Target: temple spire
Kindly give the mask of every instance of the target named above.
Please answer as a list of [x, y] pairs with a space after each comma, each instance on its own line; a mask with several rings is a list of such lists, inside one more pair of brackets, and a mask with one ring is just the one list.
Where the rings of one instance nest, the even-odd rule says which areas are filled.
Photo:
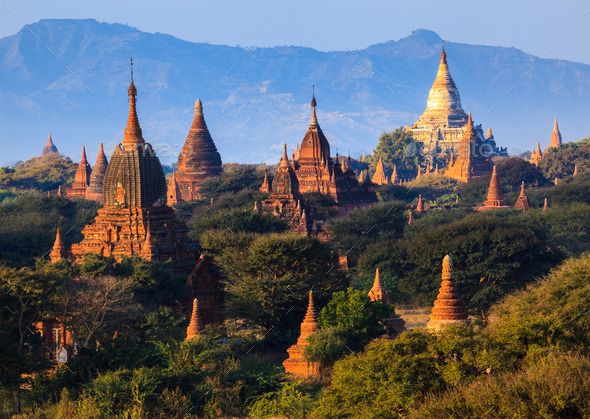
[[311, 117], [310, 126], [317, 126], [318, 124], [317, 118], [316, 111], [317, 102], [315, 96], [315, 85], [312, 85], [312, 90], [313, 90], [312, 94], [311, 105], [312, 113]]
[[67, 250], [63, 242], [61, 232], [61, 219], [59, 219], [56, 231], [56, 237], [52, 249], [50, 253], [50, 260], [52, 263], [56, 263], [60, 261], [65, 259], [67, 255]]
[[46, 155], [56, 153], [58, 152], [57, 148], [53, 142], [51, 132], [49, 132], [48, 136], [47, 141], [43, 149], [42, 155]]
[[142, 132], [139, 123], [136, 107], [136, 102], [137, 90], [134, 84], [133, 61], [131, 57], [130, 64], [131, 78], [128, 90], [129, 100], [129, 112], [127, 124], [125, 128], [123, 142], [123, 146], [130, 146], [144, 143], [145, 142], [142, 136]]
[[370, 300], [374, 302], [377, 301], [382, 301], [387, 304], [389, 303], [387, 294], [380, 276], [379, 268], [376, 268], [375, 276], [373, 284], [371, 289], [368, 294]]
[[515, 204], [515, 209], [520, 209], [526, 212], [530, 209], [528, 198], [526, 194], [525, 187], [525, 183], [526, 182], [522, 181], [521, 186], [520, 193]]
[[289, 167], [289, 162], [287, 154], [287, 147], [284, 143], [282, 155], [280, 163], [280, 167], [286, 169], [290, 168]]
[[549, 148], [550, 147], [551, 148], [555, 147], [556, 148], [561, 146], [562, 144], [562, 137], [559, 128], [557, 118], [555, 115], [554, 122]]
[[264, 164], [264, 178], [259, 190], [262, 193], [270, 193], [271, 189], [270, 184], [268, 177], [268, 172], [266, 164]]
[[194, 297], [192, 310], [191, 317], [187, 330], [185, 341], [189, 341], [199, 336], [203, 329], [203, 325], [200, 316], [198, 302], [197, 298]]

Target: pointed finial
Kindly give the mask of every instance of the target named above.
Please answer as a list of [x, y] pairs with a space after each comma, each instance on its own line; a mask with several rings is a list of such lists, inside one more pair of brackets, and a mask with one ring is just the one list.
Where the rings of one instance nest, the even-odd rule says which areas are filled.
[[198, 98], [195, 102], [195, 113], [200, 114], [202, 114], [202, 102], [200, 98]]
[[87, 159], [85, 150], [85, 146], [82, 146], [82, 150], [81, 163], [83, 163], [87, 162]]
[[135, 82], [134, 81], [134, 77], [133, 64], [133, 59], [134, 58], [130, 57], [130, 75], [131, 83]]
[[280, 163], [280, 167], [283, 168], [288, 168], [289, 164], [287, 153], [287, 147], [284, 143], [282, 155]]

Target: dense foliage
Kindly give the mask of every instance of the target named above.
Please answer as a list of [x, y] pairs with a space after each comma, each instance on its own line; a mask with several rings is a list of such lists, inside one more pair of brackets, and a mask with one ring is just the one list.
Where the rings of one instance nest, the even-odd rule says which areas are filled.
[[410, 132], [402, 126], [391, 132], [385, 132], [379, 137], [377, 145], [373, 153], [368, 159], [374, 169], [380, 157], [385, 165], [390, 171], [395, 164], [398, 172], [398, 176], [405, 178], [411, 178], [416, 175], [418, 166], [423, 159], [421, 151], [422, 143], [413, 140]]

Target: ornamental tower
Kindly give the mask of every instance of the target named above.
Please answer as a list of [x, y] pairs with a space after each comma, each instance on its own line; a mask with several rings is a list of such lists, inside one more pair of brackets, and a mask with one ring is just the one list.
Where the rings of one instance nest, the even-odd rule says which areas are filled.
[[443, 258], [442, 269], [442, 279], [441, 286], [432, 310], [430, 320], [427, 324], [427, 328], [432, 330], [437, 331], [449, 325], [462, 324], [468, 324], [468, 316], [467, 309], [463, 304], [460, 296], [453, 279], [453, 269], [451, 257], [447, 255]]
[[200, 191], [202, 183], [209, 177], [219, 176], [222, 171], [222, 161], [206, 124], [203, 112], [203, 106], [201, 100], [197, 98], [194, 108], [194, 115], [192, 124], [178, 159], [178, 169], [176, 173], [176, 180], [178, 187], [180, 198], [184, 201], [191, 201], [204, 198]]
[[82, 260], [84, 255], [90, 253], [113, 257], [119, 261], [124, 257], [138, 256], [148, 260], [172, 261], [174, 270], [185, 271], [191, 267], [186, 265], [194, 255], [194, 251], [187, 246], [186, 227], [175, 219], [174, 211], [166, 205], [166, 183], [161, 164], [151, 145], [144, 140], [137, 115], [136, 104], [137, 91], [133, 79], [133, 67], [131, 67], [131, 81], [128, 89], [129, 101], [129, 112], [122, 143], [115, 148], [104, 176], [104, 206], [100, 208], [93, 224], [85, 226], [82, 232], [83, 238], [81, 242], [72, 246], [72, 253], [76, 261]]

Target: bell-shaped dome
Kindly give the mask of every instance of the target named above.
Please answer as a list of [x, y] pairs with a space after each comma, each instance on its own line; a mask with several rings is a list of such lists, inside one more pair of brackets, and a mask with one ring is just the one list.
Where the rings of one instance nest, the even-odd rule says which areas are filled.
[[451, 75], [448, 66], [446, 53], [443, 47], [441, 53], [438, 71], [434, 82], [429, 92], [428, 96], [426, 109], [418, 120], [417, 125], [432, 125], [453, 127], [457, 127], [465, 125], [467, 121], [467, 116], [465, 112], [462, 108], [459, 92]]

